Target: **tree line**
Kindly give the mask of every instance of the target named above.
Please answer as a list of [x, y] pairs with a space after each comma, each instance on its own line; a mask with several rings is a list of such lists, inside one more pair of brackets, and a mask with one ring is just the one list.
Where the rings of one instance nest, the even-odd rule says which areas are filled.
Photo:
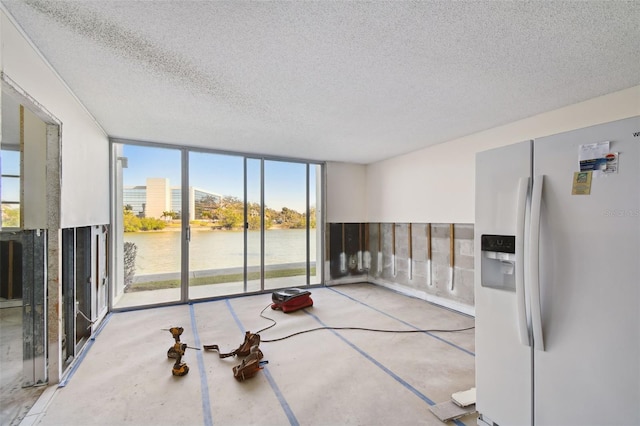
[[[221, 198], [212, 196], [206, 196], [201, 199], [195, 201], [195, 220], [207, 223], [213, 229], [235, 230], [244, 228], [244, 202], [235, 196], [225, 196]], [[179, 212], [165, 211], [161, 218], [139, 217], [133, 211], [129, 204], [124, 209], [124, 224], [125, 232], [131, 232], [164, 229], [168, 223], [181, 217]], [[265, 206], [264, 213], [266, 229], [277, 227], [283, 229], [304, 229], [306, 225], [306, 214], [284, 207], [279, 211]], [[247, 203], [247, 216], [248, 230], [260, 230], [261, 222], [260, 203]], [[315, 208], [311, 208], [309, 213], [310, 227], [316, 228], [316, 213]]]

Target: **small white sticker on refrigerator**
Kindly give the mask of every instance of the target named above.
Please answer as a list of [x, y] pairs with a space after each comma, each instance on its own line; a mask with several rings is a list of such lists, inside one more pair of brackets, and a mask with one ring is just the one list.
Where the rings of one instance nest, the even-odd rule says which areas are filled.
[[604, 171], [606, 168], [606, 160], [605, 156], [610, 152], [610, 142], [608, 141], [595, 143], [580, 145], [579, 150], [579, 169], [581, 172], [590, 171]]

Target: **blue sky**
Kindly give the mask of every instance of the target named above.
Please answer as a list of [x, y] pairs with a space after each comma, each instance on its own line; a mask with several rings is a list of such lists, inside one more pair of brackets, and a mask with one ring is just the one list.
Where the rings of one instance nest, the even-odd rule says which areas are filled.
[[[191, 152], [189, 157], [190, 175], [190, 186], [223, 195], [232, 195], [242, 199], [244, 192], [243, 157], [208, 153]], [[168, 178], [171, 186], [179, 186], [181, 181], [180, 150], [128, 145], [124, 145], [123, 153], [128, 159], [128, 168], [124, 170], [124, 186], [145, 185], [147, 177]], [[265, 203], [267, 207], [279, 210], [284, 206], [302, 213], [305, 209], [306, 164], [275, 161], [265, 161]], [[248, 197], [250, 202], [259, 202], [259, 194], [260, 160], [248, 159]], [[311, 167], [311, 178], [315, 179], [315, 168]], [[310, 204], [315, 205], [313, 198]]]
[[[243, 178], [243, 157], [206, 153], [190, 152], [190, 185], [225, 196], [232, 195], [242, 199], [244, 187]], [[124, 186], [145, 185], [147, 177], [161, 177], [168, 178], [171, 186], [179, 186], [181, 177], [180, 150], [128, 145], [124, 145], [123, 153], [128, 159], [128, 168], [124, 170]], [[305, 209], [305, 164], [276, 161], [265, 161], [265, 206], [278, 210], [287, 207], [302, 213]], [[250, 202], [259, 202], [260, 161], [256, 159], [248, 159], [248, 197]], [[20, 175], [19, 151], [3, 151], [0, 166], [2, 174]], [[19, 179], [3, 179], [1, 188], [3, 200], [19, 200]], [[311, 180], [315, 179], [315, 167], [311, 167]], [[311, 205], [315, 205], [312, 192]]]

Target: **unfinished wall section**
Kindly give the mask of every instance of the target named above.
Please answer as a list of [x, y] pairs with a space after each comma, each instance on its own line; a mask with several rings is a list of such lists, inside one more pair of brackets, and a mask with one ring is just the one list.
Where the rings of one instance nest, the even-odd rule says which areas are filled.
[[474, 230], [472, 224], [381, 223], [332, 223], [327, 227], [329, 235], [329, 269], [326, 273], [328, 285], [358, 282], [368, 282], [387, 287], [402, 293], [429, 301], [470, 315], [474, 315]]
[[[25, 138], [22, 149], [24, 162], [23, 200], [24, 228], [36, 229], [36, 234], [45, 235], [41, 230], [46, 229], [46, 257], [42, 260], [46, 265], [46, 286], [37, 289], [46, 295], [46, 306], [41, 314], [46, 322], [47, 347], [45, 364], [49, 383], [57, 383], [62, 376], [65, 361], [62, 357], [63, 331], [63, 311], [76, 309], [73, 299], [63, 307], [61, 285], [61, 227], [74, 227], [109, 223], [110, 214], [109, 199], [109, 146], [106, 134], [9, 15], [0, 10], [0, 75], [3, 93], [8, 93], [24, 106]], [[35, 115], [43, 122], [38, 124]]]

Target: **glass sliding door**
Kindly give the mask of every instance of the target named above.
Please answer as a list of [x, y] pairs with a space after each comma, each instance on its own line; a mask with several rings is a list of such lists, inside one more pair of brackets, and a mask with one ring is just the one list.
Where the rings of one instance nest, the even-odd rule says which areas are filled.
[[189, 185], [188, 189], [190, 240], [189, 245], [189, 299], [201, 299], [245, 292], [245, 218], [244, 157], [237, 156], [198, 152], [189, 152]]
[[201, 150], [114, 141], [112, 145], [112, 165], [114, 200], [111, 258], [114, 264], [110, 285], [111, 305], [115, 309], [201, 300], [237, 294], [262, 292], [279, 288], [298, 287], [322, 283], [322, 165], [218, 153]]
[[114, 184], [115, 192], [114, 207], [115, 275], [118, 283], [112, 287], [113, 306], [119, 308], [175, 302], [181, 301], [181, 282], [182, 200], [181, 190], [182, 184], [181, 150], [124, 144], [114, 144]]
[[264, 160], [264, 217], [265, 221], [264, 240], [264, 289], [271, 289], [304, 286], [308, 284], [308, 271], [307, 216], [307, 164], [281, 161]]

